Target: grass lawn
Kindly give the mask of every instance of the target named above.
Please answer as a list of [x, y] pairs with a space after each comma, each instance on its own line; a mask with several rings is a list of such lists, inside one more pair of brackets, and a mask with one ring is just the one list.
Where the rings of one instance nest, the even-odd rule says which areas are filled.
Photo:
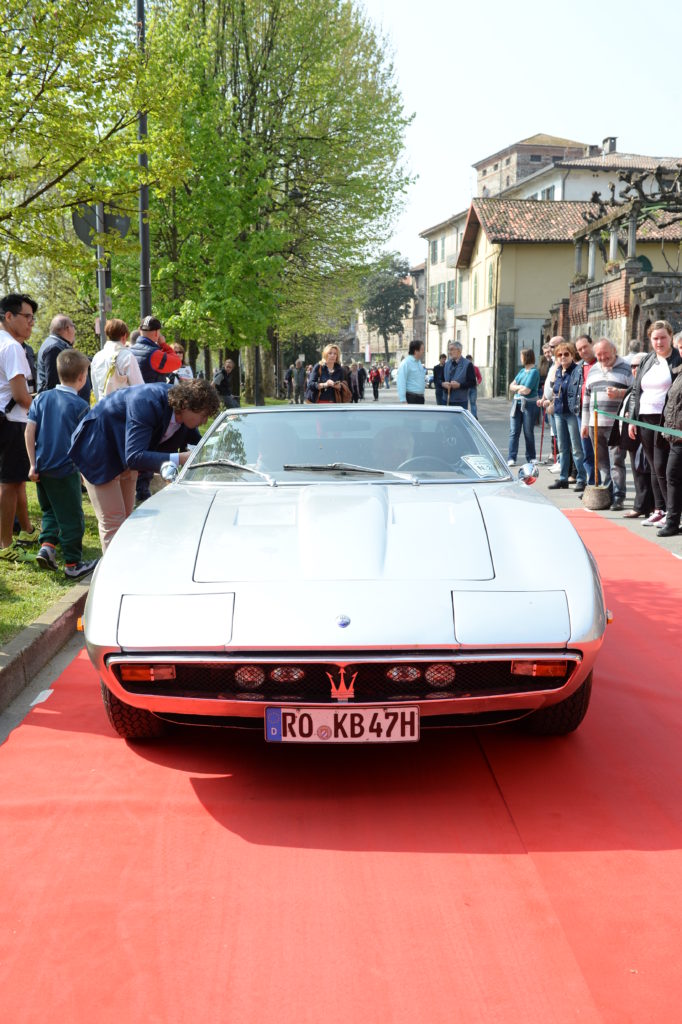
[[[0, 566], [0, 644], [4, 644], [41, 615], [75, 585], [63, 575], [63, 561], [57, 548], [57, 557], [60, 567], [58, 572], [41, 569], [35, 562], [24, 565], [8, 563]], [[86, 525], [83, 547], [83, 560], [89, 560], [101, 556], [101, 551], [96, 520], [88, 496], [83, 494], [83, 503]], [[29, 510], [32, 523], [40, 525], [41, 517], [34, 483], [27, 483]], [[37, 545], [27, 550], [34, 556], [38, 549]]]

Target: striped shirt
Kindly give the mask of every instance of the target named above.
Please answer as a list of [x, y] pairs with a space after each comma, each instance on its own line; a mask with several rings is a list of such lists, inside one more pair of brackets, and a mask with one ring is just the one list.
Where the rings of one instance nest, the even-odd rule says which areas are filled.
[[598, 361], [592, 365], [588, 374], [584, 394], [582, 414], [582, 427], [592, 427], [594, 423], [595, 406], [599, 409], [598, 422], [598, 427], [611, 427], [614, 422], [613, 417], [605, 414], [612, 414], [617, 415], [622, 401], [622, 397], [612, 398], [607, 397], [607, 388], [611, 387], [628, 389], [632, 384], [632, 370], [629, 362], [622, 357], [618, 357], [613, 365], [606, 370]]

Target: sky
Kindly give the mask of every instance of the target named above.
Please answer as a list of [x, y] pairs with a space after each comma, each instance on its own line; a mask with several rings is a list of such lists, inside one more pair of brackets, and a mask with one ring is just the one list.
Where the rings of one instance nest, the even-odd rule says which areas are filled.
[[541, 132], [599, 146], [606, 137], [617, 136], [617, 151], [657, 156], [682, 156], [682, 70], [675, 50], [682, 35], [682, 4], [677, 0], [663, 0], [650, 8], [639, 0], [622, 0], [616, 5], [597, 0], [575, 0], [568, 6], [528, 0], [512, 3], [507, 0], [357, 0], [387, 42], [407, 112], [416, 115], [406, 135], [405, 165], [416, 178], [388, 248], [408, 258], [413, 265], [425, 259], [426, 243], [418, 233], [467, 208], [475, 190], [475, 173], [470, 165], [522, 139]]

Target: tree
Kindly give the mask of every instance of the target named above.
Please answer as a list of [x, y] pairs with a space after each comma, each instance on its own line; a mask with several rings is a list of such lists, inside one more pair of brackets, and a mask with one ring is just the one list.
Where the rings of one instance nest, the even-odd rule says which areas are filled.
[[179, 121], [194, 162], [180, 185], [163, 196], [153, 196], [152, 225], [155, 309], [169, 328], [214, 347], [268, 346], [268, 338], [331, 330], [376, 245], [386, 234], [408, 180], [399, 162], [406, 119], [392, 72], [373, 30], [348, 0], [206, 0], [199, 9], [188, 0], [158, 7], [158, 33], [183, 66], [189, 92]]
[[[64, 216], [80, 204], [102, 200], [129, 204], [135, 199], [138, 182], [136, 126], [138, 109], [155, 112], [162, 103], [167, 114], [176, 106], [182, 73], [164, 69], [163, 88], [159, 76], [161, 54], [151, 53], [147, 62], [136, 51], [135, 27], [127, 0], [50, 0], [3, 0], [0, 39], [0, 225], [0, 251], [25, 258], [49, 254], [50, 262], [73, 268], [91, 266], [94, 257], [72, 234], [63, 232]], [[152, 123], [149, 145], [153, 147], [155, 180], [170, 182], [184, 165], [184, 154], [171, 117], [167, 116], [165, 135]]]
[[410, 273], [408, 261], [394, 254], [384, 264], [379, 266], [369, 277], [366, 284], [366, 297], [362, 308], [365, 315], [365, 322], [370, 329], [377, 331], [384, 341], [386, 362], [390, 359], [388, 342], [390, 334], [399, 334], [403, 332], [403, 320], [409, 315], [411, 303], [415, 297], [414, 287], [408, 281]]

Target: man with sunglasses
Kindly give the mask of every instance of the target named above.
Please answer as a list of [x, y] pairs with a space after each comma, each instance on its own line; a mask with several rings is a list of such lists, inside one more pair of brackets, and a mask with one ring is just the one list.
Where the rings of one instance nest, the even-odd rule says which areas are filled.
[[[22, 546], [38, 540], [38, 530], [32, 527], [28, 518], [26, 487], [30, 468], [24, 440], [27, 413], [32, 399], [27, 383], [31, 373], [24, 347], [32, 332], [37, 303], [26, 294], [11, 293], [0, 300], [0, 562], [23, 562], [29, 560]], [[13, 534], [15, 515], [19, 520], [21, 531], [15, 541]]]

